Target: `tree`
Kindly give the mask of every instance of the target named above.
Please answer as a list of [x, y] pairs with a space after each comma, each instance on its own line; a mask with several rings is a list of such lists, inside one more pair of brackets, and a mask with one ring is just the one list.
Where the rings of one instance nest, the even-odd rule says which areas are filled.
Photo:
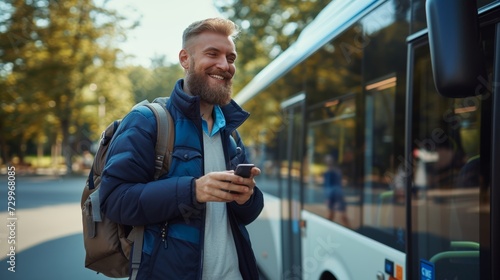
[[[5, 112], [9, 117], [2, 119], [0, 126], [3, 135], [10, 135], [1, 139], [3, 158], [7, 161], [7, 142], [21, 137], [21, 142], [32, 137], [36, 134], [40, 134], [39, 130], [29, 128], [40, 128], [47, 122], [57, 128], [49, 138], [61, 142], [68, 172], [71, 172], [72, 158], [75, 146], [79, 141], [78, 126], [82, 125], [80, 115], [88, 104], [97, 106], [99, 97], [126, 103], [128, 108], [132, 101], [129, 88], [112, 85], [112, 89], [98, 96], [98, 92], [90, 91], [96, 96], [91, 100], [83, 97], [90, 85], [96, 85], [97, 80], [107, 77], [98, 88], [105, 88], [105, 82], [120, 80], [120, 72], [117, 67], [117, 58], [121, 52], [112, 44], [117, 36], [122, 34], [128, 27], [123, 27], [119, 24], [123, 19], [115, 11], [105, 10], [105, 3], [100, 7], [89, 0], [50, 1], [52, 0], [30, 1], [15, 0], [0, 2], [9, 12], [1, 18], [0, 41], [0, 63], [1, 83], [6, 86], [9, 93], [2, 102], [2, 106], [8, 108]], [[17, 126], [19, 133], [15, 129], [5, 134], [6, 126], [13, 124]], [[119, 91], [118, 98], [113, 98], [113, 90]], [[87, 99], [87, 103], [80, 102]]]
[[20, 145], [17, 147], [22, 147], [27, 134], [31, 133], [33, 126], [21, 127], [28, 122], [34, 122], [21, 113], [22, 111], [28, 109], [26, 99], [31, 100], [34, 94], [21, 94], [24, 92], [33, 92], [31, 84], [27, 83], [21, 83], [20, 80], [26, 80], [26, 72], [16, 70], [25, 68], [21, 61], [16, 60], [20, 56], [27, 56], [32, 52], [33, 48], [28, 39], [35, 33], [34, 26], [30, 23], [34, 21], [35, 8], [29, 7], [18, 9], [14, 9], [15, 6], [21, 6], [23, 1], [17, 1], [6, 1], [0, 2], [0, 6], [6, 11], [10, 11], [10, 17], [6, 17], [5, 14], [0, 17], [0, 31], [9, 30], [9, 32], [4, 32], [0, 33], [0, 86], [3, 92], [0, 96], [0, 101], [2, 108], [0, 111], [0, 143], [2, 156], [2, 160], [6, 163], [9, 159], [8, 154], [10, 150], [8, 144], [14, 142], [15, 138]]

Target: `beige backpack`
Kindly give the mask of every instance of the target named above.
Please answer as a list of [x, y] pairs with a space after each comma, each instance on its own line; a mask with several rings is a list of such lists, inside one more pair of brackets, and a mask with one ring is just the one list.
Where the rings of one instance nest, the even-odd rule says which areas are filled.
[[[110, 277], [126, 277], [130, 275], [132, 280], [136, 278], [141, 259], [144, 227], [133, 227], [130, 232], [130, 227], [112, 222], [100, 211], [99, 190], [102, 172], [105, 166], [106, 155], [114, 134], [120, 124], [121, 120], [116, 120], [108, 126], [102, 134], [100, 142], [90, 173], [83, 191], [81, 202], [84, 245], [86, 253], [85, 260], [85, 267]], [[151, 103], [146, 100], [135, 105], [134, 107], [143, 105], [149, 107], [153, 112], [157, 121], [157, 133], [155, 169], [155, 181], [164, 173], [169, 170], [174, 138], [174, 126], [172, 118], [165, 106], [168, 97], [156, 99]], [[133, 246], [131, 273], [129, 267], [129, 258]]]

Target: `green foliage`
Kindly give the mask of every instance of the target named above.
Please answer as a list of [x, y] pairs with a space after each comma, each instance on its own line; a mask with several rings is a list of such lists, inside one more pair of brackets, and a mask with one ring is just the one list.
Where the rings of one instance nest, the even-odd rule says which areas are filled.
[[[49, 140], [53, 143], [62, 143], [67, 165], [71, 167], [71, 157], [74, 151], [82, 150], [79, 144], [93, 136], [92, 131], [81, 132], [80, 127], [94, 128], [99, 119], [86, 117], [88, 106], [98, 107], [98, 100], [101, 96], [113, 102], [113, 106], [108, 107], [109, 117], [123, 114], [123, 108], [130, 108], [132, 101], [129, 83], [122, 81], [127, 79], [116, 67], [119, 50], [109, 43], [124, 30], [119, 24], [122, 19], [117, 13], [97, 6], [91, 0], [45, 1], [15, 1], [0, 1], [1, 6], [8, 12], [0, 18], [0, 84], [7, 94], [1, 94], [0, 103], [2, 107], [0, 124], [2, 155], [3, 160], [7, 161], [12, 154], [18, 153], [23, 160], [22, 146], [35, 136], [41, 144]], [[99, 90], [88, 93], [88, 88], [92, 85]]]
[[132, 89], [134, 97], [136, 103], [146, 99], [150, 101], [154, 100], [157, 97], [169, 96], [177, 80], [183, 77], [183, 69], [177, 64], [170, 64], [165, 62], [165, 57], [163, 56], [152, 58], [153, 64], [153, 68], [148, 69], [141, 66], [130, 67], [128, 70], [128, 77], [132, 85]]
[[[125, 56], [116, 46], [117, 39], [125, 39], [127, 31], [138, 24], [134, 19], [124, 18], [117, 12], [106, 7], [107, 0], [98, 5], [92, 0], [71, 0], [63, 1], [45, 0], [35, 1], [13, 0], [0, 0], [0, 26], [0, 140], [0, 152], [4, 162], [14, 155], [18, 155], [22, 159], [25, 151], [35, 150], [29, 145], [37, 145], [50, 152], [50, 145], [62, 145], [66, 158], [66, 165], [70, 165], [72, 155], [88, 148], [108, 123], [115, 119], [122, 118], [135, 103], [147, 99], [151, 101], [156, 97], [169, 95], [176, 81], [184, 75], [180, 65], [166, 63], [162, 56], [152, 58], [152, 67], [124, 66], [119, 60]], [[214, 1], [222, 15], [233, 20], [243, 29], [236, 42], [238, 54], [236, 74], [234, 84], [235, 93], [242, 89], [255, 75], [296, 40], [301, 31], [330, 1], [271, 0], [263, 1], [236, 0], [232, 1]], [[244, 107], [253, 114], [248, 123], [239, 130], [248, 139], [255, 139], [251, 144], [261, 141], [271, 141], [261, 138], [265, 130], [278, 131], [282, 123], [282, 118], [279, 114], [279, 99], [287, 92], [278, 87], [291, 88], [293, 84], [283, 84], [265, 92], [266, 104], [254, 104], [250, 102]], [[274, 115], [273, 127], [262, 127], [263, 120], [271, 111]], [[301, 73], [295, 73], [288, 79], [292, 82], [299, 82]]]
[[[235, 41], [238, 54], [237, 65], [237, 72], [234, 85], [236, 94], [261, 70], [276, 57], [292, 45], [297, 39], [300, 33], [318, 14], [331, 0], [304, 1], [298, 0], [268, 0], [264, 1], [238, 0], [226, 1], [218, 0], [213, 3], [224, 16], [234, 21], [241, 29], [240, 37]], [[296, 73], [288, 79], [291, 83], [278, 84], [272, 89], [267, 90], [261, 94], [261, 100], [266, 100], [265, 104], [250, 101], [243, 107], [251, 113], [251, 117], [239, 131], [246, 137], [248, 144], [257, 145], [259, 141], [269, 142], [275, 140], [275, 133], [280, 129], [283, 120], [280, 114], [280, 103], [284, 93], [289, 93], [284, 88], [291, 88], [295, 83], [303, 81], [302, 73]], [[272, 116], [273, 120], [269, 122], [268, 117]], [[268, 127], [271, 122], [273, 127]]]

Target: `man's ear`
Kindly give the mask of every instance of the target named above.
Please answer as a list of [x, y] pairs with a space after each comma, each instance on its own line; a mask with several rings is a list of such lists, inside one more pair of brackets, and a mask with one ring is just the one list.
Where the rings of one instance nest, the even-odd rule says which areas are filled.
[[186, 70], [189, 68], [189, 56], [188, 52], [184, 49], [182, 49], [179, 53], [179, 61], [182, 67]]

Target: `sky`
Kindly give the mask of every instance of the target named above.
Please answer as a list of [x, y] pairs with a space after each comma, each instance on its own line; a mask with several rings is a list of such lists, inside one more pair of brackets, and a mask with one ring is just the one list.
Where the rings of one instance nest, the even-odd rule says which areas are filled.
[[168, 62], [178, 63], [178, 54], [181, 48], [182, 31], [192, 22], [206, 18], [220, 16], [213, 4], [213, 0], [143, 0], [139, 1], [133, 0], [114, 0], [107, 4], [114, 8], [121, 14], [137, 20], [141, 14], [140, 26], [127, 33], [128, 38], [126, 42], [118, 45], [125, 53], [137, 56], [133, 59], [128, 59], [127, 62], [135, 65], [139, 64], [145, 67], [150, 67], [150, 58], [156, 55], [165, 55]]

